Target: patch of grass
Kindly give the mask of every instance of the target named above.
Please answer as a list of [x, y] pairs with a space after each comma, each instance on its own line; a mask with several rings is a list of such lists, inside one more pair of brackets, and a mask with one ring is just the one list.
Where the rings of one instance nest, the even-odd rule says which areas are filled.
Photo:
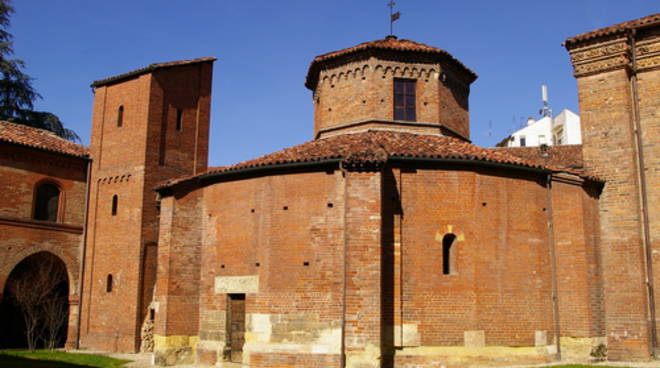
[[34, 351], [18, 350], [5, 350], [0, 352], [0, 368], [20, 367], [29, 368], [87, 368], [91, 367], [100, 368], [118, 368], [131, 361], [111, 358], [106, 356], [90, 354], [68, 353], [59, 351], [39, 350]]

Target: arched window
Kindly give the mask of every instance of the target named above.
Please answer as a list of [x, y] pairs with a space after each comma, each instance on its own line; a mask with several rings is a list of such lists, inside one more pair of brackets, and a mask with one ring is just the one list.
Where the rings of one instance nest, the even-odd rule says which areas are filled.
[[442, 242], [443, 251], [442, 249], [443, 263], [443, 274], [448, 275], [455, 271], [454, 268], [454, 259], [452, 255], [452, 247], [455, 241], [456, 237], [454, 234], [450, 233], [444, 236]]
[[34, 219], [45, 221], [57, 221], [58, 215], [60, 192], [59, 188], [55, 185], [51, 183], [43, 183], [37, 186], [35, 200]]
[[117, 114], [117, 127], [122, 127], [123, 123], [124, 113], [124, 107], [125, 106], [121, 105], [118, 107]]
[[106, 283], [106, 292], [108, 293], [112, 292], [113, 286], [113, 278], [112, 274], [108, 274], [107, 276]]
[[118, 195], [113, 195], [112, 200], [112, 207], [111, 212], [112, 216], [115, 216], [117, 214], [118, 200]]

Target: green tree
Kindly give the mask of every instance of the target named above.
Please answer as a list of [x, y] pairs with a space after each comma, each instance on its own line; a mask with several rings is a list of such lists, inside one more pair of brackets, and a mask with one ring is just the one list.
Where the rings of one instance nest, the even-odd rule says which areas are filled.
[[21, 71], [26, 66], [23, 60], [10, 57], [14, 55], [13, 44], [13, 37], [8, 31], [10, 23], [10, 15], [15, 11], [8, 0], [0, 0], [0, 71], [1, 75], [0, 84], [0, 119], [48, 130], [63, 138], [75, 141], [81, 140], [74, 131], [64, 127], [62, 122], [56, 115], [49, 112], [34, 111], [34, 101], [41, 98], [32, 86], [32, 79]]

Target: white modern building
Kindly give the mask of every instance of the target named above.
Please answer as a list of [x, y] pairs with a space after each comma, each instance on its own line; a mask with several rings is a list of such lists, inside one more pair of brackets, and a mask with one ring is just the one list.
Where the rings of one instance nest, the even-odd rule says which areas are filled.
[[567, 109], [565, 109], [553, 118], [550, 116], [545, 116], [538, 120], [529, 117], [527, 126], [513, 133], [509, 138], [505, 146], [510, 147], [538, 146], [543, 145], [557, 145], [582, 144], [581, 136], [580, 116]]

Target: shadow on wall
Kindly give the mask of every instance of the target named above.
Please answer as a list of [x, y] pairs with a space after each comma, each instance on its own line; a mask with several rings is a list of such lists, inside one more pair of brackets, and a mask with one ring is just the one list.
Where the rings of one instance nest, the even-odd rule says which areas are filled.
[[[15, 267], [10, 274], [5, 285], [0, 303], [0, 348], [56, 348], [63, 347], [67, 337], [69, 307], [68, 303], [69, 283], [65, 264], [61, 259], [49, 252], [39, 252], [26, 258]], [[4, 366], [1, 360], [0, 367]]]

